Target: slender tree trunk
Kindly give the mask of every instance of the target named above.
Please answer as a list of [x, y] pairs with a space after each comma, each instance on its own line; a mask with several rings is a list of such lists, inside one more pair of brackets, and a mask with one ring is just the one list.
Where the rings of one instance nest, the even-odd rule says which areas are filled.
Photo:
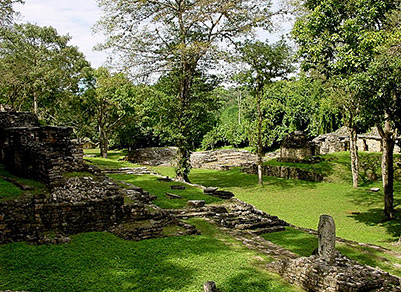
[[33, 94], [33, 111], [36, 116], [37, 114], [37, 107], [38, 109], [37, 102], [37, 95], [35, 91]]
[[353, 185], [354, 188], [358, 188], [359, 165], [359, 159], [357, 145], [357, 134], [356, 127], [352, 125], [353, 126], [349, 126], [350, 146], [351, 166]]
[[189, 182], [189, 178], [188, 176], [191, 168], [190, 159], [190, 144], [188, 141], [189, 130], [188, 127], [188, 119], [190, 119], [187, 112], [189, 105], [189, 92], [191, 81], [191, 77], [193, 73], [189, 69], [186, 64], [183, 69], [182, 76], [180, 83], [179, 103], [178, 124], [178, 129], [177, 129], [179, 133], [177, 141], [178, 152], [177, 155], [176, 180], [177, 179], [181, 181]]
[[238, 101], [238, 124], [241, 125], [241, 106], [242, 98], [242, 94], [243, 93], [239, 92]]
[[257, 146], [258, 166], [257, 164], [258, 170], [258, 184], [262, 186], [263, 184], [263, 165], [262, 154], [263, 150], [262, 135], [262, 122], [261, 101], [261, 92], [257, 92], [257, 103], [258, 123], [258, 139]]
[[107, 133], [104, 128], [103, 126], [99, 125], [99, 144], [101, 157], [106, 158], [107, 158], [108, 146], [108, 137]]
[[394, 164], [393, 156], [395, 143], [394, 136], [394, 132], [388, 120], [386, 120], [385, 124], [383, 129], [379, 124], [377, 127], [382, 139], [383, 148], [381, 168], [382, 166], [383, 195], [384, 193], [384, 212], [387, 219], [394, 219], [394, 211], [393, 207], [394, 201], [393, 197], [394, 187], [394, 169], [393, 162]]

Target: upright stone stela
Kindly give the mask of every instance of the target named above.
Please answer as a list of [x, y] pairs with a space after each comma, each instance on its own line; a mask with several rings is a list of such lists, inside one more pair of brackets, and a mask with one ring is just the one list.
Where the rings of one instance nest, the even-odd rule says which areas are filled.
[[319, 257], [325, 260], [330, 263], [334, 260], [336, 256], [335, 249], [335, 242], [336, 238], [335, 229], [335, 225], [334, 221], [332, 217], [328, 215], [321, 215], [319, 220], [318, 229], [318, 253]]

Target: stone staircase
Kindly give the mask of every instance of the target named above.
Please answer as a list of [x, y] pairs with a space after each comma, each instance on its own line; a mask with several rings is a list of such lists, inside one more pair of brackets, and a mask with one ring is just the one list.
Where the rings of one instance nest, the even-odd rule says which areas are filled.
[[210, 205], [202, 207], [189, 209], [168, 210], [177, 217], [175, 218], [186, 219], [193, 217], [202, 217], [210, 219], [219, 226], [230, 230], [234, 230], [256, 235], [274, 232], [283, 231], [287, 225], [289, 224], [275, 216], [273, 216], [262, 211], [258, 210], [251, 205], [234, 198], [218, 205]]

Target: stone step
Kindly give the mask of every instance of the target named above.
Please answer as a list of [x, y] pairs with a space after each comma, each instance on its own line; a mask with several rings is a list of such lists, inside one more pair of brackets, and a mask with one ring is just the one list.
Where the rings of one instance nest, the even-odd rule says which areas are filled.
[[269, 228], [275, 226], [280, 225], [279, 222], [274, 221], [271, 221], [267, 222], [259, 222], [248, 224], [239, 224], [234, 227], [241, 230], [251, 230], [263, 228]]
[[276, 225], [278, 226], [274, 226], [265, 228], [261, 228], [250, 231], [252, 234], [259, 235], [269, 233], [284, 231], [285, 229], [285, 227], [280, 225]]

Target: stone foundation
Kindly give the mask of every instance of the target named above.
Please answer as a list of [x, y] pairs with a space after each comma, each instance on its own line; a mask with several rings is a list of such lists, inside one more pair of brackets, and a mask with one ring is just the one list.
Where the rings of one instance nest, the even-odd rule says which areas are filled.
[[[167, 212], [152, 204], [151, 200], [157, 198], [139, 188], [131, 185], [127, 185], [128, 189], [123, 189], [106, 177], [74, 177], [66, 180], [64, 185], [56, 188], [49, 194], [29, 195], [16, 200], [0, 202], [0, 244], [16, 241], [26, 241], [38, 243], [49, 243], [48, 237], [49, 233], [68, 235], [84, 232], [109, 230], [119, 236], [135, 240], [167, 236], [172, 234], [163, 234], [163, 228], [169, 226], [182, 225], [181, 234], [193, 234], [197, 232], [192, 226], [181, 223]], [[131, 235], [127, 237], [127, 232], [122, 232], [127, 224], [132, 227], [128, 230]], [[130, 199], [133, 203], [124, 203], [124, 197]], [[150, 222], [153, 224], [145, 224], [141, 222]]]

